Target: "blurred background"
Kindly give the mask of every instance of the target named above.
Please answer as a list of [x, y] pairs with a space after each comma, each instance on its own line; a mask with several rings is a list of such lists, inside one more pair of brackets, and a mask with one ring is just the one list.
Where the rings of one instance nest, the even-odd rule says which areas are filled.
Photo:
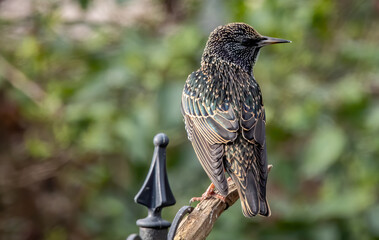
[[0, 0], [0, 238], [9, 240], [114, 239], [124, 239], [130, 234], [138, 231], [135, 221], [146, 216], [146, 209], [132, 201], [147, 174], [153, 151], [153, 136], [162, 131], [170, 137], [167, 158], [169, 180], [178, 204], [163, 210], [163, 217], [171, 221], [180, 207], [187, 204], [191, 197], [200, 196], [210, 183], [197, 159], [186, 136], [179, 106], [181, 93], [186, 77], [200, 66], [200, 58], [208, 36], [216, 26], [238, 21], [250, 24], [264, 35], [292, 40], [291, 44], [270, 46], [263, 49], [255, 68], [255, 75], [262, 88], [267, 117], [268, 161], [275, 166], [269, 175], [268, 196], [272, 211], [272, 217], [243, 218], [239, 202], [227, 210], [217, 222], [208, 239], [379, 239], [379, 0], [316, 0], [312, 1], [280, 0], [231, 1], [169, 0], [51, 0]]

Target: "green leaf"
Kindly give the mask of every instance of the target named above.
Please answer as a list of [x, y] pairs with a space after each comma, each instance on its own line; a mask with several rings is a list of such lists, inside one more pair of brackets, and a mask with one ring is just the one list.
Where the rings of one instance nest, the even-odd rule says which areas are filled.
[[37, 158], [47, 158], [51, 156], [52, 152], [51, 145], [46, 142], [43, 141], [38, 138], [34, 137], [32, 137], [27, 139], [26, 140], [26, 146], [30, 155]]
[[78, 0], [79, 3], [82, 9], [87, 9], [90, 3], [90, 0]]
[[335, 126], [325, 126], [315, 131], [314, 135], [308, 145], [305, 151], [304, 157], [304, 161], [302, 167], [302, 171], [305, 176], [311, 178], [324, 173], [340, 156], [343, 151], [346, 141], [344, 132], [339, 128]]

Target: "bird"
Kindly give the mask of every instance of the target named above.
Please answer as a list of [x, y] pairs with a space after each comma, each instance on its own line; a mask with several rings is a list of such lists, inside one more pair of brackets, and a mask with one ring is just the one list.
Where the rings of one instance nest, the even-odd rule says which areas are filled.
[[[245, 23], [230, 23], [219, 27], [211, 32], [202, 55], [200, 68], [189, 75], [183, 89], [181, 101], [181, 109], [188, 138], [191, 142], [197, 157], [212, 183], [202, 197], [191, 199], [198, 201], [208, 198], [215, 194], [214, 189], [218, 190], [217, 197], [225, 201], [225, 197], [228, 193], [228, 182], [230, 178], [236, 184], [241, 203], [243, 215], [247, 217], [252, 217], [257, 215], [270, 216], [271, 212], [266, 196], [266, 185], [269, 168], [267, 161], [266, 136], [265, 130], [266, 118], [261, 89], [254, 77], [253, 68], [257, 60], [261, 48], [267, 45], [292, 42], [287, 40], [260, 35], [253, 27]], [[231, 177], [226, 179], [225, 172]]]

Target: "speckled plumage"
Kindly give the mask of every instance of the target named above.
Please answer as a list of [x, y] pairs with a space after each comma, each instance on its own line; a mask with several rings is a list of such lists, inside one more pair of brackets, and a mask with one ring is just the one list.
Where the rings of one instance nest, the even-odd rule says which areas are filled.
[[221, 195], [226, 196], [228, 192], [228, 187], [225, 175], [224, 169], [228, 172], [237, 186], [241, 201], [243, 213], [247, 218], [257, 215], [270, 216], [270, 209], [266, 199], [267, 165], [265, 133], [265, 114], [260, 87], [255, 80], [252, 71], [260, 49], [264, 45], [289, 41], [262, 36], [246, 23], [232, 23], [215, 29], [210, 35], [203, 54], [200, 69], [190, 74], [186, 82], [183, 90], [181, 107], [189, 140], [191, 141], [199, 161]]

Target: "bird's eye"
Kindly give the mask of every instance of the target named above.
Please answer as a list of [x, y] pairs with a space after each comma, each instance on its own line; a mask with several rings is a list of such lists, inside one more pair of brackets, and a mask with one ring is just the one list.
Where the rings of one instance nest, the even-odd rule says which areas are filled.
[[243, 46], [250, 47], [257, 46], [257, 41], [256, 43], [255, 39], [248, 38], [244, 38], [243, 40], [242, 38], [241, 45]]

